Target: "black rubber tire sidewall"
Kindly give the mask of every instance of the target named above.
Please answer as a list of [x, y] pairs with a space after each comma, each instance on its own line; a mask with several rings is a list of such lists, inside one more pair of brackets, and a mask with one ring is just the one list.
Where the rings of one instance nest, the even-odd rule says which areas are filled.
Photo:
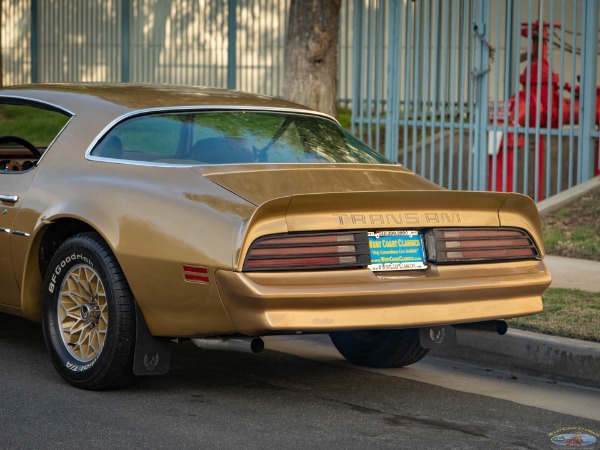
[[[51, 260], [45, 277], [42, 322], [45, 341], [52, 361], [56, 369], [65, 380], [77, 387], [94, 390], [115, 388], [131, 384], [135, 379], [133, 372], [133, 356], [135, 344], [135, 308], [131, 294], [118, 263], [103, 240], [94, 233], [83, 233], [67, 240], [59, 248]], [[71, 269], [80, 264], [88, 265], [96, 271], [105, 288], [108, 312], [107, 332], [103, 348], [99, 355], [91, 361], [83, 363], [72, 356], [67, 350], [60, 334], [57, 313], [58, 303], [62, 282]]]
[[386, 368], [401, 367], [416, 363], [424, 357], [430, 351], [420, 346], [419, 329], [386, 329], [382, 330], [346, 331], [330, 332], [331, 340], [340, 353], [350, 362], [357, 365], [380, 368]]

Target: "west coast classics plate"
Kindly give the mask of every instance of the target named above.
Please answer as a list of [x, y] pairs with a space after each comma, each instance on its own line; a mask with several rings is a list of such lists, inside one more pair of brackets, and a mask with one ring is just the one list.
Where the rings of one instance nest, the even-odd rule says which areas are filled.
[[369, 268], [374, 271], [422, 270], [426, 268], [423, 247], [423, 241], [421, 236], [417, 231], [411, 230], [395, 230], [389, 231], [368, 232], [371, 261]]

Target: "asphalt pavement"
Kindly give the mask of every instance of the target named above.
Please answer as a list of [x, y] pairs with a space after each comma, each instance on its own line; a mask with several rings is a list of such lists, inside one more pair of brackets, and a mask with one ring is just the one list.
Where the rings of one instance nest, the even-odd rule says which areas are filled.
[[[458, 347], [438, 350], [431, 352], [440, 357], [460, 359], [503, 368], [552, 377], [577, 383], [600, 387], [600, 344], [596, 343], [509, 329], [508, 333], [504, 336], [487, 333], [458, 330]], [[563, 288], [578, 289], [591, 292], [600, 292], [600, 262], [548, 255], [544, 258], [552, 277], [551, 288]], [[583, 194], [600, 186], [600, 176], [538, 203], [539, 212], [545, 212], [557, 209]]]
[[75, 389], [63, 381], [55, 371], [46, 352], [40, 326], [17, 317], [0, 314], [0, 449], [126, 448], [171, 449], [366, 449], [546, 449], [554, 447], [551, 437], [568, 427], [585, 430], [600, 440], [600, 390], [565, 385], [547, 380], [529, 380], [522, 375], [429, 357], [411, 367], [381, 370], [362, 370], [346, 362], [335, 350], [327, 337], [280, 337], [261, 354], [201, 350], [189, 343], [173, 344], [171, 371], [165, 376], [148, 377], [132, 388], [115, 391], [92, 392]]

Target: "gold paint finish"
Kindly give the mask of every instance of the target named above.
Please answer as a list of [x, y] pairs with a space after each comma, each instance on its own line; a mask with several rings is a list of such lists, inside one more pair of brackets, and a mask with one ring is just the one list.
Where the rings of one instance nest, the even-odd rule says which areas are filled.
[[464, 266], [430, 266], [424, 271], [402, 273], [395, 276], [379, 277], [367, 269], [295, 273], [238, 273], [224, 270], [217, 272], [217, 280], [222, 298], [236, 331], [251, 335], [257, 335], [284, 332], [326, 332], [332, 330], [416, 327], [507, 318], [536, 313], [542, 311], [541, 295], [550, 283], [550, 275], [541, 261], [518, 261], [520, 262], [470, 265], [466, 272]]
[[510, 193], [500, 208], [499, 217], [501, 226], [514, 227], [526, 230], [531, 234], [538, 247], [541, 256], [545, 257], [545, 250], [543, 242], [543, 237], [541, 221], [535, 204], [528, 196], [514, 193]]
[[273, 168], [267, 168], [259, 166], [239, 166], [239, 171], [231, 170], [227, 172], [211, 172], [207, 167], [199, 167], [194, 169], [219, 185], [237, 194], [257, 206], [275, 197], [316, 193], [370, 192], [391, 190], [424, 190], [441, 189], [440, 187], [413, 173], [399, 166], [386, 165], [342, 164], [288, 164]]
[[[0, 174], [1, 194], [19, 195], [18, 205], [1, 204], [8, 212], [0, 215], [0, 226], [29, 233], [30, 237], [0, 234], [0, 290], [0, 310], [39, 321], [44, 288], [39, 265], [40, 248], [48, 230], [70, 231], [75, 223], [102, 236], [116, 256], [152, 334], [169, 337], [190, 337], [237, 333], [257, 334], [273, 332], [326, 331], [337, 329], [398, 327], [465, 322], [529, 314], [541, 311], [541, 295], [551, 279], [541, 260], [446, 266], [429, 265], [427, 270], [377, 275], [367, 269], [305, 272], [241, 273], [243, 261], [251, 242], [264, 235], [293, 232], [338, 230], [425, 229], [435, 227], [516, 227], [528, 231], [543, 254], [542, 237], [538, 213], [531, 199], [515, 194], [447, 191], [399, 166], [352, 164], [256, 164], [184, 167], [153, 167], [85, 160], [85, 152], [97, 135], [119, 117], [148, 108], [178, 107], [305, 108], [285, 101], [229, 91], [186, 87], [138, 85], [52, 85], [14, 87], [0, 91], [0, 99], [13, 96], [51, 103], [75, 114], [35, 168], [23, 174]], [[76, 285], [91, 274], [79, 267], [62, 287], [60, 322], [64, 340], [82, 361], [94, 358], [102, 347], [102, 330], [109, 318], [102, 307], [94, 333], [85, 318], [98, 315], [89, 295], [101, 292], [101, 284]], [[207, 267], [210, 284], [185, 283], [182, 274], [182, 263]]]
[[[485, 193], [438, 190], [434, 191], [388, 191], [309, 194], [278, 198], [263, 203], [256, 211], [250, 221], [236, 269], [241, 270], [246, 252], [253, 241], [263, 235], [290, 232], [339, 230], [415, 229], [438, 227], [490, 227], [499, 226], [498, 211], [508, 194], [502, 193]], [[339, 173], [339, 177], [344, 177], [344, 173]]]

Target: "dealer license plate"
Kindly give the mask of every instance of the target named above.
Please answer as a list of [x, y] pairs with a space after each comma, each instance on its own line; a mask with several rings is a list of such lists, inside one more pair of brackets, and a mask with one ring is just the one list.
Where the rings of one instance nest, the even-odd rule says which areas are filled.
[[371, 260], [371, 264], [369, 268], [374, 271], [384, 271], [415, 270], [426, 269], [422, 238], [418, 231], [408, 230], [399, 230], [394, 231], [389, 231], [369, 232], [368, 235]]

